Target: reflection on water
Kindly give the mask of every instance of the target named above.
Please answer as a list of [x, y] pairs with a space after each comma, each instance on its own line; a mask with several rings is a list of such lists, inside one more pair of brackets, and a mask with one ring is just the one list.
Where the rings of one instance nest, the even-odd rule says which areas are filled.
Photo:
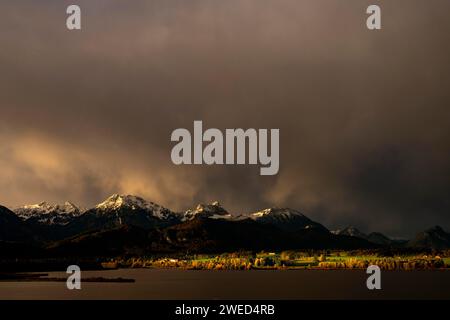
[[[173, 269], [121, 269], [105, 271], [87, 271], [82, 273], [82, 277], [134, 278], [136, 283], [82, 283], [82, 290], [67, 290], [65, 282], [0, 282], [0, 299], [450, 299], [450, 271], [382, 272], [382, 290], [370, 291], [366, 288], [367, 274], [363, 271], [352, 271], [348, 270], [334, 271], [293, 270], [287, 271], [193, 271]], [[49, 277], [68, 277], [65, 272], [50, 272]]]

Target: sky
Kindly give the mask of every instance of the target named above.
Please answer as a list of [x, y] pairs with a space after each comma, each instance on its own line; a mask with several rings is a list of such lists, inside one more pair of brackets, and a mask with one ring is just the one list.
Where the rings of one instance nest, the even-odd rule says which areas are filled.
[[[198, 203], [217, 200], [232, 213], [249, 212], [272, 206], [295, 208], [331, 229], [353, 225], [366, 232], [381, 231], [391, 236], [408, 237], [428, 227], [439, 225], [450, 231], [450, 43], [448, 39], [450, 4], [448, 0], [349, 1], [327, 0], [157, 0], [39, 1], [0, 1], [0, 204], [11, 207], [44, 201], [60, 203], [69, 200], [83, 207], [93, 206], [114, 193], [138, 195], [176, 211], [188, 209]], [[259, 176], [259, 166], [176, 166], [170, 161], [171, 133], [176, 128], [193, 129], [193, 120], [202, 120], [204, 128], [280, 128], [280, 170], [276, 176]], [[79, 4], [82, 11], [82, 31], [67, 31], [65, 23], [67, 5]], [[365, 10], [371, 4], [379, 4], [382, 10], [382, 30], [367, 31]]]

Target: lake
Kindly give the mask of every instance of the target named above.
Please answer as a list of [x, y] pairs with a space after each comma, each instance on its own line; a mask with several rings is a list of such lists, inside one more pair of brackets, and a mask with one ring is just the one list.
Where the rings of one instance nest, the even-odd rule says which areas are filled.
[[[450, 271], [382, 271], [382, 289], [371, 291], [366, 288], [367, 275], [364, 270], [332, 270], [328, 271], [318, 270], [224, 271], [165, 269], [117, 269], [119, 270], [83, 271], [81, 277], [134, 278], [136, 283], [82, 283], [82, 290], [67, 290], [65, 282], [0, 282], [0, 299], [165, 299], [450, 299]], [[66, 272], [49, 272], [49, 277], [67, 277]]]

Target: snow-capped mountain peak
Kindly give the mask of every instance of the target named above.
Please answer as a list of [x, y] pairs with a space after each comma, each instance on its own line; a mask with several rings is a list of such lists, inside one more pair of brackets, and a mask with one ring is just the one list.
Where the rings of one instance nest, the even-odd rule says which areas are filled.
[[19, 212], [25, 214], [31, 214], [29, 215], [38, 214], [47, 214], [56, 213], [63, 214], [80, 213], [82, 210], [71, 202], [66, 201], [63, 205], [57, 204], [50, 204], [46, 202], [41, 202], [37, 204], [27, 205], [15, 209], [16, 213]]
[[267, 224], [271, 224], [276, 226], [285, 231], [295, 231], [314, 228], [314, 229], [323, 231], [328, 232], [328, 230], [320, 224], [311, 220], [299, 211], [294, 209], [286, 208], [279, 208], [275, 207], [273, 208], [269, 208], [253, 213], [249, 214], [249, 218], [259, 223]]
[[289, 219], [295, 217], [306, 217], [300, 212], [299, 211], [287, 208], [268, 208], [257, 212], [250, 214], [250, 217], [255, 220], [265, 217], [275, 217], [281, 219]]
[[198, 204], [196, 208], [187, 210], [184, 214], [182, 220], [184, 221], [191, 220], [198, 216], [211, 218], [214, 219], [232, 218], [231, 214], [230, 214], [222, 207], [218, 201], [215, 201], [209, 204]]
[[140, 197], [132, 195], [124, 195], [114, 194], [108, 198], [104, 201], [96, 206], [95, 209], [102, 211], [113, 211], [118, 210], [124, 208], [126, 209], [151, 211], [153, 216], [161, 219], [165, 219], [172, 214], [171, 211], [153, 202], [148, 201]]
[[33, 221], [45, 224], [59, 224], [63, 225], [68, 223], [71, 219], [80, 215], [85, 212], [77, 206], [70, 202], [67, 201], [63, 204], [50, 204], [46, 202], [41, 202], [37, 204], [27, 205], [17, 208], [13, 210], [21, 219]]

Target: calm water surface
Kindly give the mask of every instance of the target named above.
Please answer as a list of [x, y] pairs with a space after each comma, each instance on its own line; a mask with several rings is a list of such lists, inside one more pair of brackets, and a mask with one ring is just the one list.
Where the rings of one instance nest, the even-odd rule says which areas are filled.
[[[81, 277], [134, 278], [136, 283], [82, 283], [82, 290], [67, 290], [65, 282], [0, 282], [0, 299], [450, 299], [450, 271], [422, 271], [404, 272], [400, 271], [382, 272], [382, 290], [370, 291], [366, 288], [366, 271], [352, 271], [348, 270], [334, 271], [295, 270], [277, 271], [199, 271], [168, 269], [120, 269], [104, 271], [83, 271]], [[49, 277], [68, 277], [65, 272], [49, 272]]]

